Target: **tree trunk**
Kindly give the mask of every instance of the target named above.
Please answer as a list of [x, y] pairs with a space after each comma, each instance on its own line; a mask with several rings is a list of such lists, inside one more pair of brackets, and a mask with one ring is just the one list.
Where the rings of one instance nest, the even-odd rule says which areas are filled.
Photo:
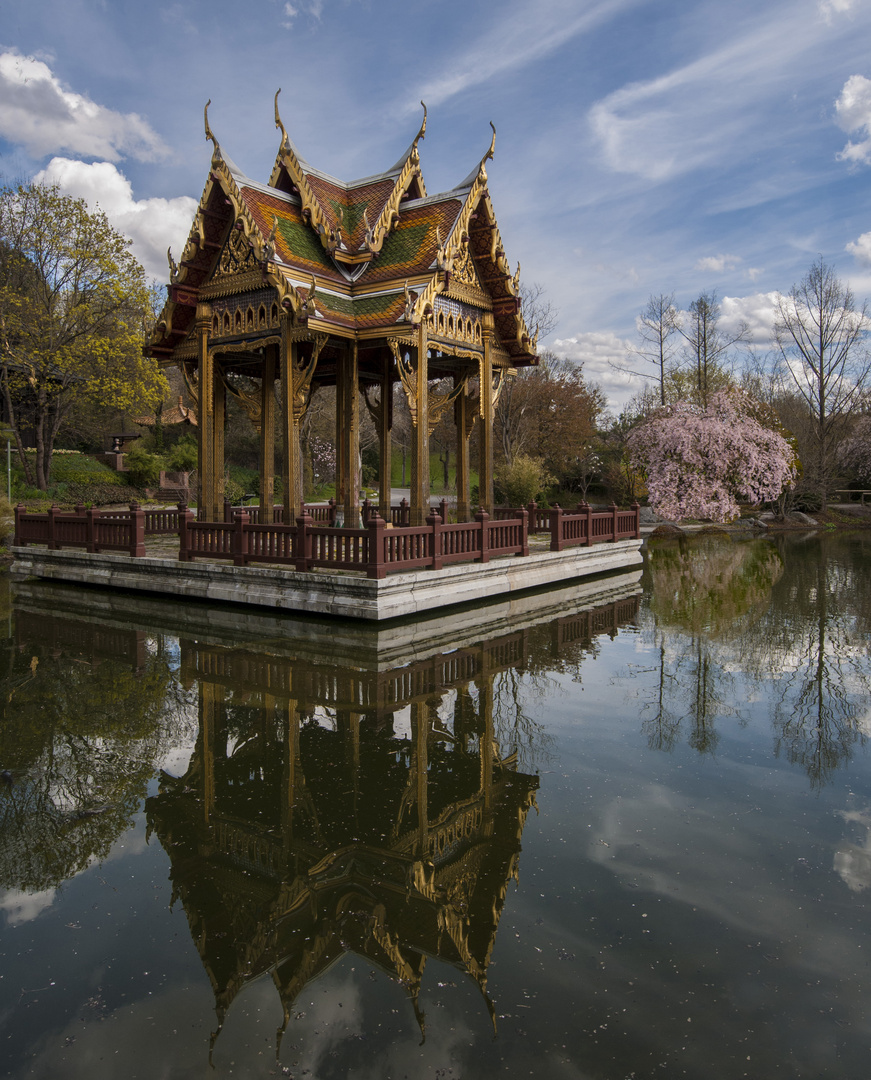
[[14, 438], [18, 455], [23, 469], [25, 480], [28, 486], [33, 486], [33, 474], [26, 456], [25, 450], [20, 436], [8, 382], [8, 369], [4, 363], [2, 370], [2, 380], [4, 401], [6, 405], [8, 421]]

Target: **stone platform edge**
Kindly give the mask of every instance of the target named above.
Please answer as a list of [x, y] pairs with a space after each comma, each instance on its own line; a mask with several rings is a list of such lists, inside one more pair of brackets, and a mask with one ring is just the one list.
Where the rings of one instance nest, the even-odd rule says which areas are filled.
[[238, 567], [210, 562], [178, 562], [172, 560], [86, 553], [78, 550], [51, 551], [34, 547], [13, 547], [12, 573], [47, 580], [192, 599], [374, 621], [419, 615], [443, 608], [642, 565], [641, 540], [631, 539], [555, 552], [542, 552], [522, 558], [499, 558], [485, 564], [474, 563], [389, 575], [380, 581], [351, 573], [300, 572], [274, 567]]

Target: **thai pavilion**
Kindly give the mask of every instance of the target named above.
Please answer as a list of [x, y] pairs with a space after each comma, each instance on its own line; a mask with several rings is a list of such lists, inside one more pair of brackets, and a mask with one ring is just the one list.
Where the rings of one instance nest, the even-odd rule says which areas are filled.
[[[470, 175], [455, 190], [428, 196], [422, 175], [418, 146], [425, 133], [427, 115], [406, 154], [387, 172], [346, 183], [313, 168], [300, 157], [279, 118], [277, 93], [274, 116], [282, 138], [267, 185], [248, 179], [222, 151], [205, 118], [206, 137], [214, 144], [209, 175], [179, 264], [170, 256], [169, 296], [146, 351], [163, 366], [180, 365], [199, 412], [200, 517], [215, 521], [223, 515], [224, 425], [228, 395], [236, 395], [260, 433], [261, 513], [273, 517], [277, 428], [286, 523], [293, 523], [302, 501], [299, 426], [313, 394], [322, 386], [336, 386], [336, 499], [347, 523], [358, 519], [360, 398], [373, 416], [379, 435], [381, 516], [389, 521], [393, 384], [402, 383], [413, 423], [410, 524], [423, 524], [429, 508], [429, 436], [447, 409], [452, 407], [457, 431], [457, 515], [461, 521], [470, 518], [470, 436], [479, 418], [479, 504], [493, 512], [493, 415], [504, 380], [519, 367], [536, 364], [535, 345], [522, 317], [517, 274], [509, 269], [489, 193], [486, 162], [492, 158], [496, 138]], [[248, 379], [259, 380], [259, 393], [242, 390]]]

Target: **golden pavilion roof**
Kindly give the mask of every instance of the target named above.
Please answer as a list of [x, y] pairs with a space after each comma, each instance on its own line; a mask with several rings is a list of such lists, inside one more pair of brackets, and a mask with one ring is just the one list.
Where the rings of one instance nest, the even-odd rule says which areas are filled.
[[422, 176], [418, 146], [426, 131], [426, 117], [405, 155], [386, 172], [347, 183], [315, 169], [302, 159], [285, 131], [278, 112], [276, 94], [276, 124], [283, 136], [268, 184], [250, 179], [224, 154], [206, 119], [206, 134], [214, 146], [209, 175], [179, 264], [170, 255], [169, 296], [149, 345], [149, 353], [167, 362], [178, 359], [177, 350], [190, 340], [198, 301], [268, 290], [283, 310], [293, 312], [294, 323], [324, 333], [359, 339], [408, 336], [421, 321], [434, 318], [440, 297], [492, 313], [502, 360], [515, 367], [536, 363], [535, 344], [521, 314], [518, 275], [509, 268], [487, 186], [486, 162], [494, 155], [495, 131], [489, 149], [467, 179], [452, 191], [428, 196]]

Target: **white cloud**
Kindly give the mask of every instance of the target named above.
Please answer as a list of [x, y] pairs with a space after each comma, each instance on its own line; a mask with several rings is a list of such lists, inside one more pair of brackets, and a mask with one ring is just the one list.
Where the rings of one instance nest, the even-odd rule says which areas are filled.
[[0, 53], [0, 135], [37, 158], [63, 150], [84, 156], [116, 161], [127, 155], [147, 162], [169, 157], [169, 149], [144, 119], [135, 113], [123, 114], [101, 106], [83, 96], [65, 89], [46, 63], [32, 56], [24, 56], [13, 49]]
[[720, 273], [733, 270], [742, 261], [740, 257], [727, 254], [719, 254], [715, 256], [704, 257], [698, 260], [694, 268], [697, 271]]
[[314, 22], [320, 22], [323, 11], [323, 0], [297, 0], [297, 3], [285, 2], [283, 9], [284, 20], [283, 25], [287, 28], [294, 27], [294, 21], [300, 14], [307, 14]]
[[8, 925], [13, 926], [33, 920], [44, 910], [51, 906], [57, 894], [57, 890], [50, 889], [32, 893], [18, 890], [10, 890], [4, 893], [0, 901], [0, 910], [6, 913]]
[[724, 297], [721, 302], [721, 327], [724, 333], [729, 335], [737, 332], [742, 322], [747, 324], [750, 332], [748, 344], [762, 346], [770, 344], [774, 324], [777, 296], [776, 292], [750, 294], [743, 297]]
[[849, 141], [844, 148], [837, 156], [838, 160], [847, 161], [853, 164], [871, 164], [871, 81], [861, 75], [852, 75], [845, 84], [840, 95], [835, 104], [838, 126], [849, 134], [862, 131], [866, 137], [859, 142]]
[[845, 249], [853, 255], [860, 263], [871, 266], [871, 232], [866, 232], [859, 237], [856, 241], [852, 241], [847, 244]]
[[550, 346], [555, 353], [582, 365], [586, 381], [598, 383], [608, 399], [609, 408], [619, 412], [634, 394], [643, 389], [643, 380], [616, 369], [627, 367], [627, 340], [612, 331], [580, 332], [569, 337], [554, 340]]
[[132, 250], [150, 276], [164, 282], [168, 276], [166, 249], [171, 246], [177, 259], [189, 234], [197, 203], [192, 197], [180, 196], [172, 199], [156, 198], [135, 200], [129, 180], [110, 162], [85, 163], [64, 158], [54, 158], [35, 178], [36, 182], [55, 184], [65, 193], [85, 200], [91, 209], [99, 205], [113, 226], [133, 241]]
[[831, 24], [835, 16], [848, 13], [856, 6], [858, 0], [819, 0], [818, 9], [826, 22]]

